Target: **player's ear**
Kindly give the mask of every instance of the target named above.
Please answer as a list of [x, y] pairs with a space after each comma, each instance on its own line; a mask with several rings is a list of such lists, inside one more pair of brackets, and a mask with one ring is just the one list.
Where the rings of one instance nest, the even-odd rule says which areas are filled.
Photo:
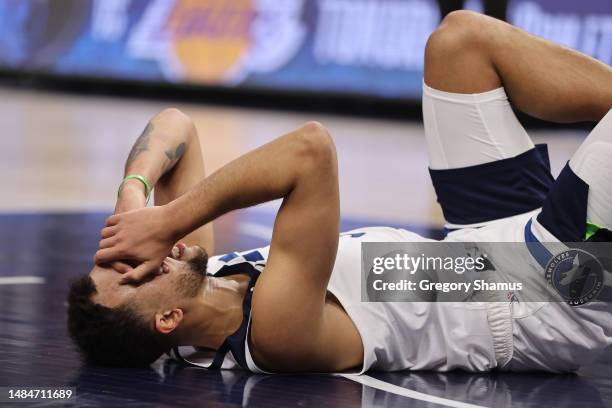
[[173, 309], [162, 312], [156, 313], [155, 318], [155, 327], [158, 332], [165, 334], [167, 334], [173, 331], [179, 325], [183, 318], [183, 311], [180, 309]]

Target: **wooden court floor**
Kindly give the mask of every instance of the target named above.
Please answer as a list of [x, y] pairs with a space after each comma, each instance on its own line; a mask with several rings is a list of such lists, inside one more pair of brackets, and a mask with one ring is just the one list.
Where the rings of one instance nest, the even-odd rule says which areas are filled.
[[[78, 394], [72, 406], [115, 406], [310, 407], [430, 407], [450, 406], [455, 407], [589, 407], [612, 406], [612, 359], [583, 369], [577, 375], [432, 373], [373, 373], [360, 377], [321, 375], [299, 376], [258, 376], [239, 371], [215, 372], [182, 367], [170, 361], [160, 361], [150, 369], [110, 369], [82, 365], [65, 332], [65, 299], [68, 280], [89, 271], [103, 220], [111, 212], [125, 155], [150, 116], [169, 104], [151, 101], [67, 95], [0, 88], [0, 192], [0, 349], [0, 386], [74, 386]], [[177, 103], [173, 104], [194, 117], [205, 148], [208, 171], [212, 171], [238, 155], [309, 120], [319, 120], [329, 128], [336, 141], [339, 157], [344, 230], [366, 225], [401, 226], [432, 237], [439, 237], [442, 220], [428, 179], [422, 126], [418, 123], [291, 113], [280, 111], [228, 108]], [[268, 244], [275, 204], [227, 215], [215, 225], [219, 252], [247, 249]], [[534, 139], [550, 143], [553, 167], [557, 172], [584, 136], [585, 131], [534, 131]], [[47, 401], [38, 406], [55, 405]]]
[[[191, 104], [26, 91], [0, 87], [0, 184], [3, 196], [0, 202], [0, 211], [8, 212], [57, 211], [107, 211], [113, 208], [117, 185], [121, 181], [124, 162], [133, 142], [153, 115], [168, 106], [179, 107], [194, 119], [201, 138], [208, 173], [243, 153], [296, 128], [310, 120], [320, 121], [329, 129], [336, 143], [339, 159], [342, 215], [375, 221], [441, 226], [442, 219], [428, 175], [422, 123], [279, 111], [220, 107]], [[537, 143], [549, 142], [554, 174], [560, 170], [585, 135], [585, 131], [568, 130], [540, 131], [530, 133]], [[275, 205], [266, 205], [265, 209], [273, 209]]]

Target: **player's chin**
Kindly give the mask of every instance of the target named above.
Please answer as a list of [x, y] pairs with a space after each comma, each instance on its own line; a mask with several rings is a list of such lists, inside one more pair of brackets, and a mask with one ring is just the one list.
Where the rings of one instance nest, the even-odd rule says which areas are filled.
[[185, 273], [181, 274], [175, 282], [177, 291], [180, 296], [184, 298], [191, 298], [197, 296], [200, 292], [204, 284], [205, 280], [205, 276], [198, 270], [189, 268]]
[[203, 277], [206, 276], [208, 260], [208, 255], [204, 249], [200, 251], [187, 261], [188, 267], [190, 271]]

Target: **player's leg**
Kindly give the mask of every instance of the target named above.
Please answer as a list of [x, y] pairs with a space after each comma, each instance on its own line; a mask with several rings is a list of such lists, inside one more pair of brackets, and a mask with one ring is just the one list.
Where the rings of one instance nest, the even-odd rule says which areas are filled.
[[[462, 11], [450, 14], [429, 39], [426, 51], [425, 80], [423, 101], [424, 117], [433, 180], [448, 223], [451, 227], [477, 223], [527, 212], [541, 206], [552, 183], [546, 151], [540, 151], [539, 156], [511, 109], [506, 93], [517, 107], [532, 115], [548, 120], [565, 121], [599, 119], [612, 105], [612, 69], [586, 56], [530, 35], [503, 22], [474, 13]], [[488, 211], [497, 207], [500, 211]]]
[[[597, 241], [594, 245], [576, 245], [597, 257], [604, 269], [592, 276], [599, 276], [590, 282], [577, 278], [567, 285], [575, 300], [581, 303], [579, 307], [571, 307], [564, 303], [553, 303], [543, 307], [532, 315], [514, 320], [514, 356], [509, 368], [513, 370], [539, 369], [554, 370], [567, 370], [591, 363], [609, 351], [612, 344], [612, 287], [610, 255], [610, 246], [600, 242], [612, 242], [612, 155], [612, 111], [611, 109], [590, 134], [562, 171], [553, 185], [540, 213], [525, 227], [526, 237], [532, 234], [528, 248], [556, 288], [566, 285], [556, 267], [549, 267], [551, 257], [567, 250], [567, 245], [558, 245], [557, 240], [568, 244], [569, 248], [576, 248], [575, 242], [586, 241]], [[593, 264], [576, 255], [571, 263], [578, 261], [582, 271], [590, 271]], [[534, 237], [543, 244], [534, 243]]]
[[[448, 25], [462, 13], [451, 14], [428, 40], [425, 56], [425, 82], [423, 86], [423, 114], [432, 180], [449, 229], [480, 225], [493, 220], [525, 213], [540, 207], [552, 182], [546, 156], [541, 155], [514, 114], [498, 73], [487, 57], [475, 51], [468, 43], [468, 38], [455, 23]], [[537, 180], [536, 188], [530, 189], [523, 188], [529, 180]]]
[[431, 66], [425, 75], [425, 82], [435, 88], [449, 92], [462, 93], [485, 92], [495, 86], [504, 86], [514, 106], [522, 111], [544, 120], [563, 122], [600, 120], [612, 106], [612, 68], [583, 54], [534, 36], [501, 21], [468, 11], [461, 11], [449, 14], [429, 40], [437, 46], [427, 47], [426, 60]]
[[[528, 34], [503, 22], [470, 12], [460, 12], [449, 15], [438, 30], [432, 35], [427, 48], [425, 80], [428, 85], [451, 94], [486, 92], [502, 85], [515, 106], [528, 114], [547, 120], [560, 122], [598, 120], [608, 113], [573, 157], [569, 167], [560, 176], [538, 219], [559, 239], [567, 241], [582, 240], [586, 217], [588, 222], [608, 229], [612, 228], [612, 183], [610, 179], [612, 158], [612, 115], [608, 112], [612, 107], [612, 68], [580, 53]], [[432, 168], [454, 168], [456, 164], [475, 165], [481, 153], [484, 162], [487, 158], [504, 159], [527, 148], [526, 135], [508, 111], [504, 117], [512, 120], [498, 120], [487, 112], [494, 108], [480, 104], [471, 112], [459, 117], [456, 111], [447, 114], [442, 109], [457, 110], [459, 105], [456, 101], [449, 103], [450, 109], [426, 94], [424, 107], [435, 107], [447, 123], [434, 123], [428, 135], [433, 134]], [[452, 135], [452, 128], [474, 122], [474, 117], [478, 117], [489, 132], [484, 131], [477, 138], [478, 145], [470, 137], [477, 133], [472, 129], [469, 137]], [[497, 158], [491, 146], [504, 149]], [[448, 127], [444, 135], [438, 129]], [[496, 101], [498, 107], [507, 102]], [[480, 96], [470, 95], [474, 100]], [[562, 209], [559, 202], [565, 203]]]
[[[172, 170], [164, 175], [155, 185], [154, 194], [155, 205], [163, 205], [173, 200], [182, 195], [192, 188], [206, 176], [202, 148], [197, 130], [195, 126], [191, 126], [189, 138], [185, 152], [179, 162], [174, 166]], [[192, 232], [180, 241], [189, 246], [198, 245], [205, 249], [209, 255], [214, 254], [214, 246], [213, 225], [210, 223]]]
[[443, 23], [440, 29], [433, 33], [427, 44], [425, 56], [425, 66], [423, 92], [423, 112], [430, 164], [430, 168], [440, 170], [472, 166], [513, 157], [534, 147], [527, 133], [517, 119], [511, 107], [500, 77], [494, 67], [486, 56], [476, 53], [469, 58], [471, 51], [467, 44], [461, 44], [460, 34], [454, 26], [449, 28], [447, 23]]
[[612, 231], [612, 107], [608, 113], [593, 130], [572, 158], [569, 165], [580, 178], [589, 185], [589, 189], [587, 213], [588, 221]]
[[558, 240], [565, 242], [579, 242], [590, 238], [597, 234], [593, 239], [604, 241], [610, 241], [612, 228], [612, 108], [593, 130], [570, 160], [553, 185], [533, 228], [536, 235], [541, 239], [547, 240], [551, 238], [543, 233], [541, 226]]

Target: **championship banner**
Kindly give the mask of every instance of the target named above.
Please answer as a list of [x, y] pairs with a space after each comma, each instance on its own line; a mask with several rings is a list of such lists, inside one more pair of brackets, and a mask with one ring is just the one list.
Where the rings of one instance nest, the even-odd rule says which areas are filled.
[[[437, 1], [431, 0], [91, 0], [0, 0], [0, 70], [34, 72], [82, 78], [110, 78], [150, 82], [298, 92], [328, 93], [408, 100], [420, 99], [424, 48], [429, 35], [439, 23], [440, 15]], [[589, 54], [607, 64], [612, 64], [612, 2], [597, 0], [515, 0], [510, 2], [508, 13], [510, 22], [530, 32]], [[480, 1], [466, 1], [466, 8], [482, 10]]]

